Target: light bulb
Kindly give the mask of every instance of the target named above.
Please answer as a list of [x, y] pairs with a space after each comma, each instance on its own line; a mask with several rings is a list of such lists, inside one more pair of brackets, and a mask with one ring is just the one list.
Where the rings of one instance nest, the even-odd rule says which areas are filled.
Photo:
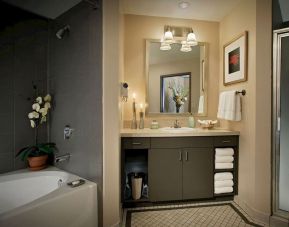
[[184, 52], [188, 52], [192, 51], [190, 44], [189, 46], [186, 41], [183, 41], [181, 42], [182, 44], [180, 51]]
[[187, 44], [191, 46], [194, 46], [198, 44], [197, 40], [196, 42], [196, 37], [193, 31], [191, 31], [187, 36]]
[[171, 50], [171, 48], [170, 44], [168, 44], [164, 42], [162, 42], [160, 48], [160, 50], [165, 50], [163, 51], [170, 50]]
[[173, 37], [173, 36], [172, 32], [168, 30], [168, 31], [165, 32], [163, 40], [166, 44], [172, 44], [174, 42]]

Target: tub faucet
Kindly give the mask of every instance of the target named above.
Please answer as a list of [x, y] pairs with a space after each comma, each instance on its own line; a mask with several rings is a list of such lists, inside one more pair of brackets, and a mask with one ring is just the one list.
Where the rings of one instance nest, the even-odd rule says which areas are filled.
[[176, 128], [181, 128], [181, 126], [178, 120], [175, 120], [174, 125], [173, 127]]
[[55, 155], [54, 158], [54, 164], [56, 164], [60, 162], [69, 161], [71, 155], [69, 154], [71, 153], [67, 153], [63, 155]]

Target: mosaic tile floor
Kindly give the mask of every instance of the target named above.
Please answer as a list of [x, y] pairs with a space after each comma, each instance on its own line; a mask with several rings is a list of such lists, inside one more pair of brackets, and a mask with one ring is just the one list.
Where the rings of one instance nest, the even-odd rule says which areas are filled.
[[233, 227], [238, 226], [242, 227], [253, 226], [265, 226], [261, 223], [255, 223], [235, 202], [215, 202], [213, 203], [205, 203], [191, 204], [159, 206], [142, 207], [142, 208], [125, 209], [124, 214], [124, 220], [123, 227], [184, 227], [199, 226], [210, 227], [208, 226], [217, 227]]

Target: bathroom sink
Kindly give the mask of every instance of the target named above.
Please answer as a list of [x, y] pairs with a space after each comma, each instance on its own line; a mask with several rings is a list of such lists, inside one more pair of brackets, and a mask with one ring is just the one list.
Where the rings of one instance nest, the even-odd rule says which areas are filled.
[[181, 128], [165, 127], [164, 128], [160, 128], [160, 130], [168, 132], [191, 132], [196, 130], [196, 128], [181, 127]]

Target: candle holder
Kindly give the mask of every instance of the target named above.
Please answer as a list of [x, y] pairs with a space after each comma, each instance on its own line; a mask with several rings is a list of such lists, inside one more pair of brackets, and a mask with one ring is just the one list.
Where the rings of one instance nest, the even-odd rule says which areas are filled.
[[137, 125], [136, 114], [136, 105], [134, 100], [133, 102], [133, 106], [132, 104], [133, 110], [133, 118], [131, 122], [131, 129], [137, 129]]
[[144, 112], [139, 112], [140, 116], [139, 127], [139, 129], [144, 129]]

